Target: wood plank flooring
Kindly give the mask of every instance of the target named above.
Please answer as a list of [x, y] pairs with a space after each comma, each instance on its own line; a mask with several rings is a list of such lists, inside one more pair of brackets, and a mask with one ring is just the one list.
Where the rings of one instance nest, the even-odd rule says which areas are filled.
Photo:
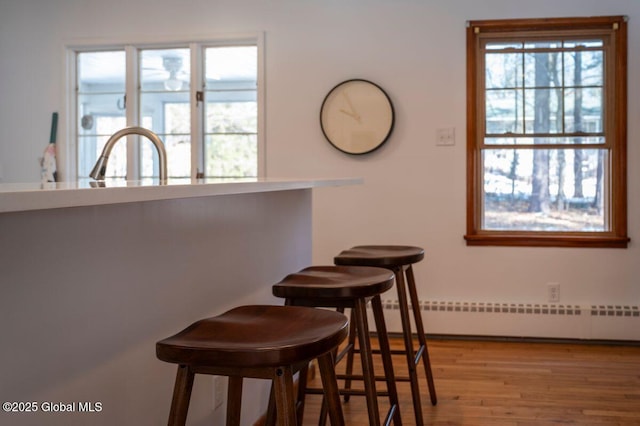
[[[640, 425], [640, 347], [554, 343], [537, 343], [443, 340], [432, 340], [428, 342], [438, 398], [437, 406], [430, 405], [424, 372], [420, 364], [422, 409], [426, 425], [512, 426], [555, 425]], [[368, 425], [364, 397], [353, 397], [343, 408], [348, 425]], [[398, 382], [403, 425], [415, 425], [409, 382]], [[304, 425], [317, 425], [320, 396], [309, 395], [304, 417]], [[405, 356], [394, 356], [395, 375], [406, 375]], [[399, 338], [392, 338], [393, 348], [401, 348], [402, 343]], [[386, 398], [380, 397], [381, 412], [387, 410]], [[376, 360], [376, 372], [382, 372], [380, 361]], [[384, 383], [379, 381], [378, 388], [384, 388]], [[337, 367], [340, 372], [344, 362]]]

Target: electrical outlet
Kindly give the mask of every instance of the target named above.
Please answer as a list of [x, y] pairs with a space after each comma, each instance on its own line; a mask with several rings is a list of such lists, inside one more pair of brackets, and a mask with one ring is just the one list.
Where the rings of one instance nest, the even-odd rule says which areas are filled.
[[547, 284], [547, 286], [548, 302], [553, 303], [558, 303], [560, 300], [560, 283], [551, 282]]
[[213, 376], [213, 407], [214, 411], [219, 409], [222, 405], [224, 401], [225, 381], [225, 377], [219, 376]]

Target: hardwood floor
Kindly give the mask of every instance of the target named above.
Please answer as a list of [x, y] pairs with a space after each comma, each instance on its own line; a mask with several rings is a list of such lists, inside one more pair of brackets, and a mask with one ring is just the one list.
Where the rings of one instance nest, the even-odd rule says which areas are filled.
[[[531, 343], [447, 340], [429, 340], [429, 349], [438, 397], [437, 407], [430, 404], [423, 368], [420, 372], [422, 392], [422, 409], [426, 424], [437, 425], [504, 426], [560, 425], [640, 425], [640, 347], [551, 343]], [[347, 424], [356, 425], [368, 425], [364, 397], [353, 397], [343, 407]], [[403, 425], [415, 425], [408, 382], [398, 382]], [[303, 425], [317, 425], [320, 397], [309, 395]], [[396, 375], [407, 375], [403, 356], [393, 356]], [[380, 397], [381, 412], [387, 410], [386, 398]], [[393, 338], [392, 345], [396, 348], [401, 348], [401, 339]], [[376, 360], [376, 372], [382, 372], [379, 360]], [[379, 381], [378, 388], [384, 388], [384, 383]], [[345, 363], [338, 366], [339, 371]]]

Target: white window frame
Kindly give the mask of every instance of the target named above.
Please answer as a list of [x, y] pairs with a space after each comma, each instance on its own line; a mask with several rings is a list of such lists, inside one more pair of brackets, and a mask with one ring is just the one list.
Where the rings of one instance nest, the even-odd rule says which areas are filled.
[[[138, 68], [138, 53], [140, 49], [186, 47], [202, 50], [200, 55], [191, 55], [191, 69], [195, 71], [195, 81], [203, 81], [202, 51], [207, 47], [252, 45], [257, 47], [257, 106], [258, 112], [257, 123], [257, 177], [266, 177], [266, 146], [264, 32], [221, 35], [192, 38], [172, 38], [164, 40], [139, 38], [134, 40], [128, 39], [82, 39], [70, 40], [64, 43], [64, 62], [62, 75], [66, 76], [66, 82], [64, 86], [64, 115], [60, 123], [60, 133], [65, 136], [58, 142], [59, 160], [59, 172], [62, 180], [74, 180], [88, 178], [84, 176], [78, 176], [78, 167], [77, 124], [79, 119], [77, 110], [76, 95], [77, 74], [75, 61], [77, 53], [87, 51], [125, 50], [127, 61], [132, 63], [134, 70]], [[204, 123], [203, 108], [197, 105], [198, 113], [192, 114], [191, 125], [191, 178], [195, 179], [198, 172], [204, 172]], [[137, 95], [127, 97], [126, 119], [128, 126], [138, 125], [139, 116], [138, 107], [138, 72], [127, 74], [125, 91]], [[131, 180], [140, 179], [138, 144], [127, 143], [127, 176], [131, 176]], [[190, 84], [190, 99], [195, 100], [197, 92], [205, 89], [195, 84]]]

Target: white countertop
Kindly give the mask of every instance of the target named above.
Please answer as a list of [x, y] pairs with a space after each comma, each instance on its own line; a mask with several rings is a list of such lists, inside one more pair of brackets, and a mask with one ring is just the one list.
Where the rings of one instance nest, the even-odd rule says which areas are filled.
[[87, 178], [76, 182], [0, 184], [0, 213], [110, 204], [198, 197], [304, 189], [322, 187], [360, 184], [364, 181], [360, 178], [314, 179], [264, 178], [208, 179], [170, 179], [161, 186], [156, 178], [137, 181], [127, 181], [120, 179], [108, 180], [99, 183]]

